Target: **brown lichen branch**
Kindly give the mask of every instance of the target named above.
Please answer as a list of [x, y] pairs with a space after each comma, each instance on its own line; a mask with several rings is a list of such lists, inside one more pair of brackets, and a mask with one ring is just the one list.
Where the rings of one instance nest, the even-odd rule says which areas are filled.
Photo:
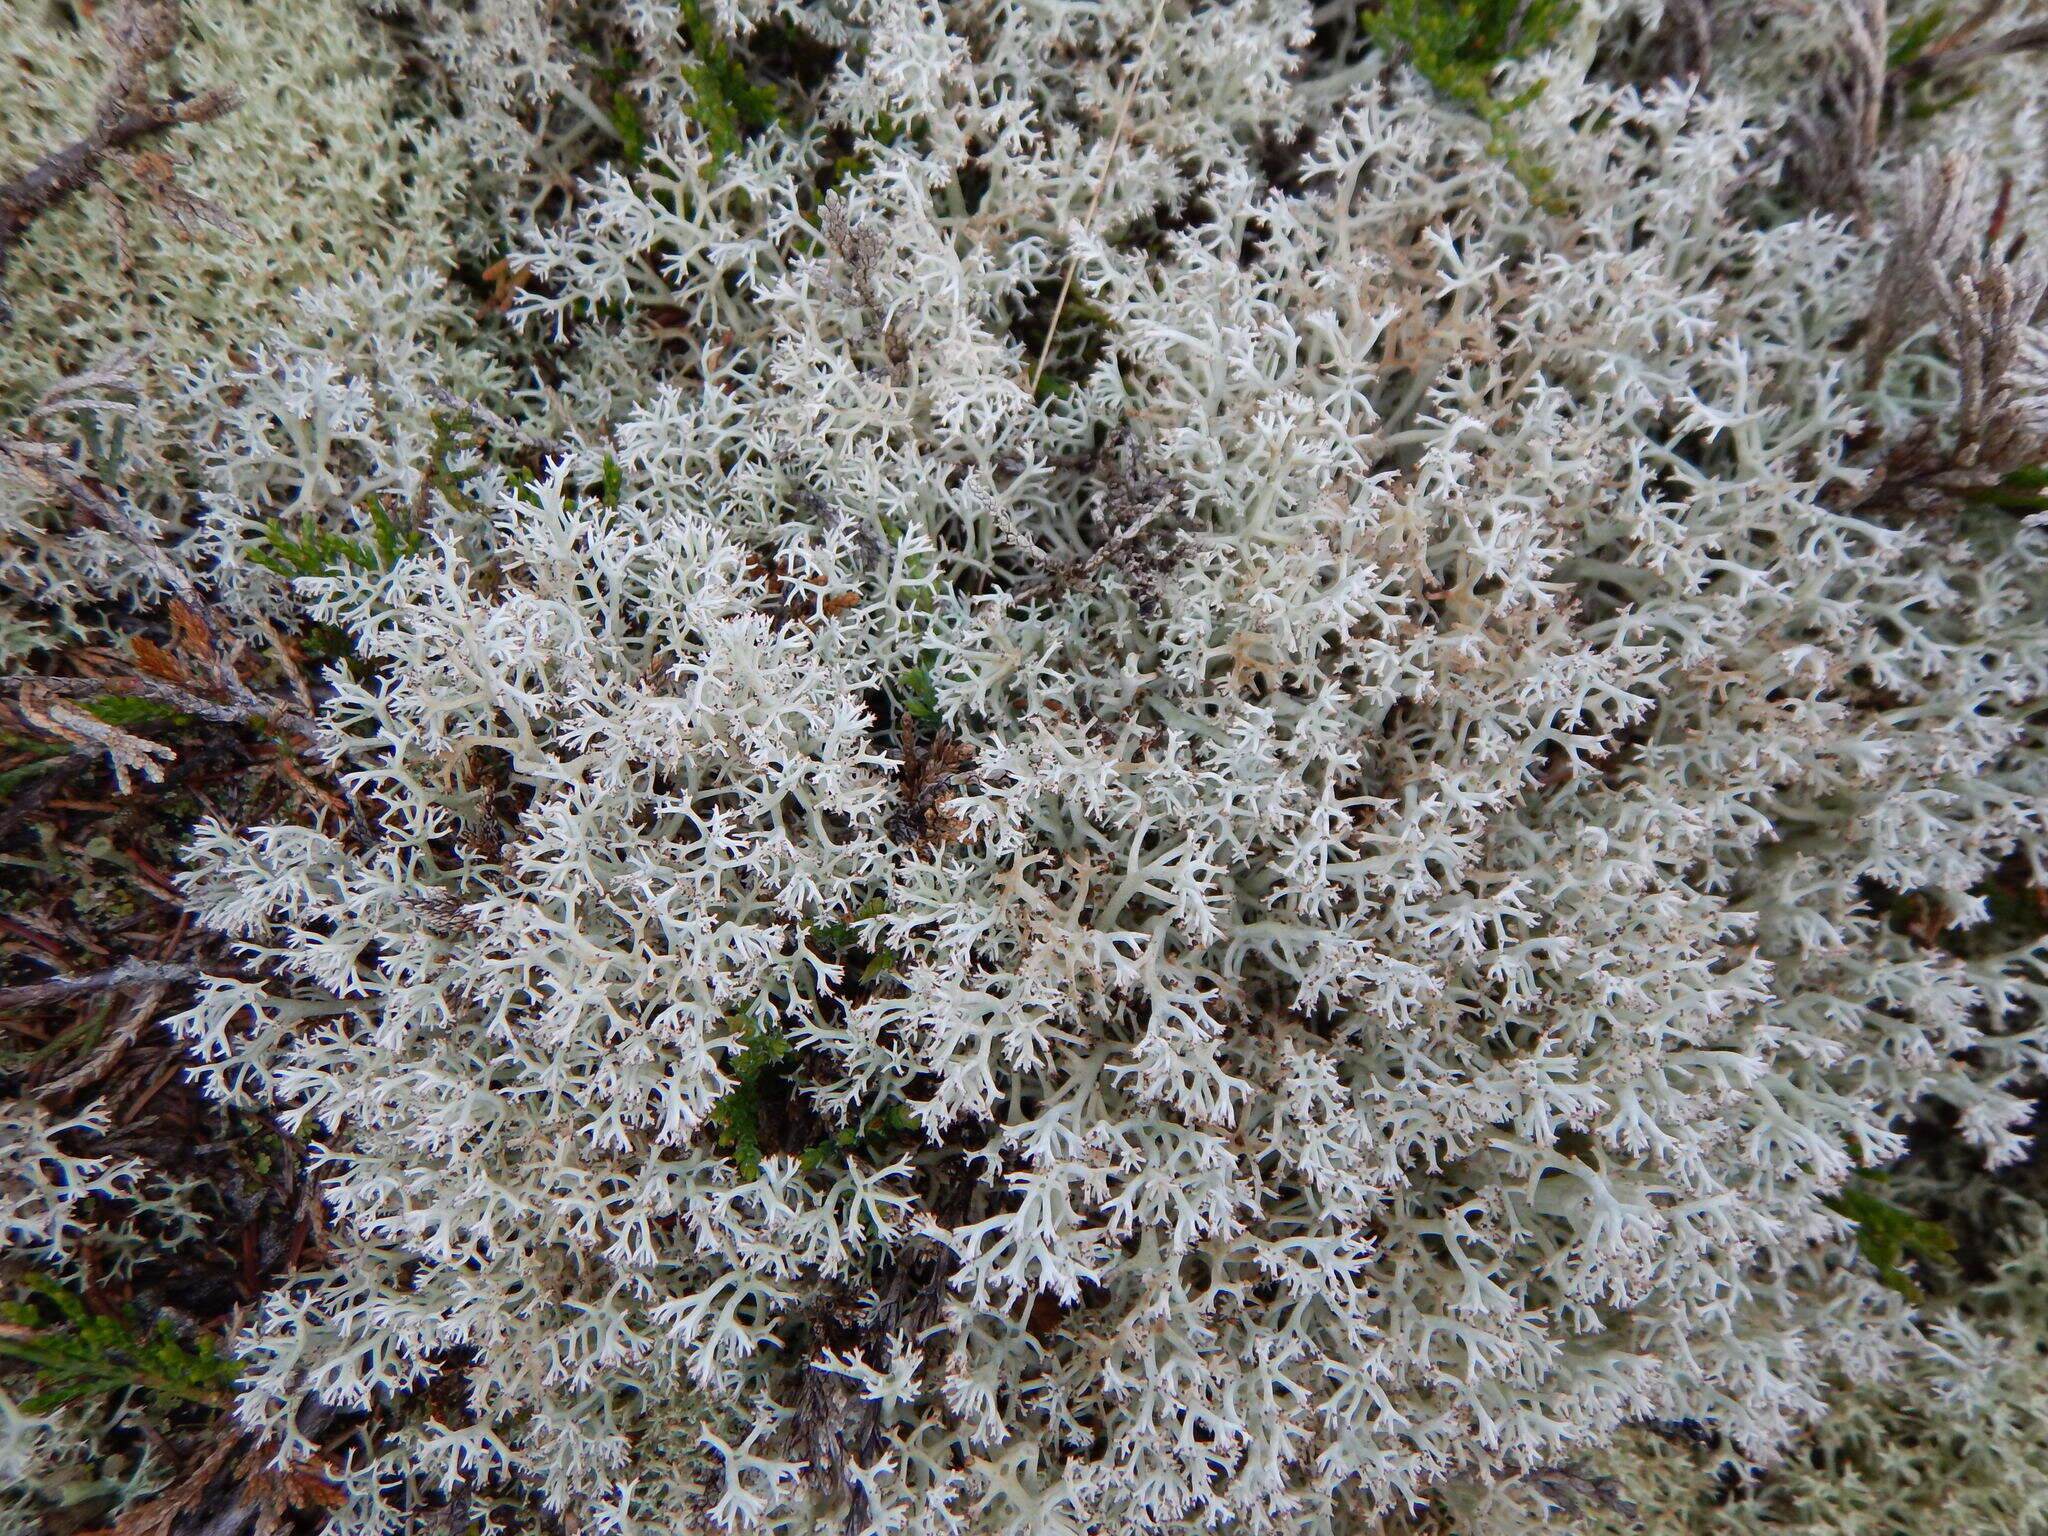
[[[232, 89], [217, 89], [182, 99], [152, 98], [147, 91], [147, 68], [168, 56], [180, 30], [179, 0], [131, 0], [111, 12], [104, 30], [112, 67], [87, 134], [0, 184], [0, 326], [12, 317], [3, 289], [10, 258], [25, 232], [41, 215], [97, 181], [106, 162], [140, 142], [176, 126], [201, 123], [220, 116], [237, 104], [239, 97]], [[150, 184], [152, 198], [171, 197], [168, 172], [161, 172], [158, 186]], [[204, 205], [180, 191], [175, 200], [180, 207]]]
[[960, 840], [968, 834], [968, 824], [946, 805], [973, 777], [974, 751], [942, 727], [928, 745], [919, 743], [914, 720], [906, 714], [900, 725], [898, 768], [898, 804], [890, 811], [884, 827], [895, 842], [922, 849]]
[[97, 748], [107, 755], [115, 777], [118, 792], [125, 795], [131, 791], [130, 772], [138, 772], [151, 783], [162, 783], [166, 765], [177, 758], [173, 748], [142, 738], [52, 696], [32, 683], [22, 689], [15, 708], [28, 725], [44, 734], [87, 750]]

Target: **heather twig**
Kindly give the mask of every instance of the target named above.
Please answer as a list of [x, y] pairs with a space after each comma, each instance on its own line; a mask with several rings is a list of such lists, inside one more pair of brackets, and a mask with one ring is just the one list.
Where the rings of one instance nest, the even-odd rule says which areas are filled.
[[[12, 318], [3, 287], [11, 256], [28, 228], [43, 214], [98, 180], [106, 161], [173, 127], [210, 121], [234, 107], [240, 98], [231, 88], [220, 88], [180, 99], [149, 97], [146, 88], [147, 69], [170, 55], [181, 25], [177, 0], [130, 0], [110, 13], [105, 32], [112, 67], [88, 132], [0, 185], [0, 326]], [[172, 198], [203, 218], [213, 210], [175, 189], [165, 170], [149, 194], [159, 201]]]

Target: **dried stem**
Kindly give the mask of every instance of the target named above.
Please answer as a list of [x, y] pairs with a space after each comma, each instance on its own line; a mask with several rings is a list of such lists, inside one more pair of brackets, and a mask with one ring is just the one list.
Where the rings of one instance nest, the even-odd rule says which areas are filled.
[[195, 965], [131, 959], [100, 971], [78, 976], [68, 976], [7, 988], [0, 988], [0, 1013], [43, 1007], [89, 993], [137, 987], [158, 987], [194, 981], [203, 974]]
[[1902, 66], [1896, 73], [1899, 80], [1910, 81], [1926, 78], [1989, 58], [2011, 53], [2048, 50], [2048, 22], [2037, 22], [2014, 28], [1996, 36], [1979, 40], [1965, 40], [1959, 33], [1941, 45], [1927, 49], [1921, 56]]
[[143, 91], [146, 68], [169, 54], [180, 26], [176, 0], [137, 0], [115, 13], [105, 29], [113, 64], [88, 133], [0, 185], [0, 326], [12, 317], [4, 292], [6, 272], [15, 246], [38, 217], [96, 181], [107, 158], [172, 127], [209, 121], [232, 109], [240, 98], [231, 89], [218, 89], [180, 100], [146, 98]]
[[[1104, 163], [1083, 220], [1083, 233], [1092, 232], [1096, 216], [1122, 149], [1135, 90], [1147, 63], [1165, 10], [1165, 0], [1155, 0], [1148, 30], [1126, 79], [1113, 132]], [[1030, 379], [1029, 389], [1034, 398], [1058, 331], [1059, 323], [1075, 277], [1079, 258], [1077, 252], [1070, 254], [1054, 309], [1048, 321], [1045, 337]]]
[[[55, 677], [30, 674], [0, 675], [0, 687], [39, 690], [59, 697], [99, 699], [110, 697], [130, 697], [150, 701], [218, 723], [239, 723], [252, 717], [249, 710], [203, 697], [187, 689], [157, 679], [135, 676], [116, 678], [84, 677]], [[275, 709], [266, 709], [259, 717], [266, 720], [274, 717]]]
[[100, 760], [101, 752], [95, 747], [78, 747], [66, 756], [53, 760], [32, 785], [15, 794], [4, 810], [0, 810], [0, 838], [5, 838], [40, 812], [53, 799], [89, 768]]
[[242, 680], [234, 664], [240, 648], [215, 606], [188, 571], [168, 553], [111, 488], [85, 472], [64, 453], [48, 445], [16, 439], [0, 441], [0, 466], [7, 466], [69, 504], [85, 520], [126, 540], [148, 564], [153, 575], [172, 593], [192, 623], [207, 673], [202, 682], [220, 697], [214, 702], [174, 686], [135, 679], [116, 684], [95, 678], [87, 689], [77, 680], [34, 679], [52, 691], [71, 694], [125, 692], [153, 698], [210, 719], [273, 722], [301, 735], [312, 733], [312, 722], [302, 711], [281, 699], [257, 693]]

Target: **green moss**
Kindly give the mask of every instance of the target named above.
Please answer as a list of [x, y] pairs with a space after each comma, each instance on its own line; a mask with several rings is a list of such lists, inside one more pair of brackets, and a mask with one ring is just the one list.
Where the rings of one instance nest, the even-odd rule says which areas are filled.
[[754, 84], [704, 14], [698, 0], [682, 0], [681, 21], [697, 61], [683, 71], [692, 96], [685, 112], [704, 130], [715, 164], [737, 150], [746, 136], [772, 125], [778, 119], [778, 95], [773, 87]]
[[1525, 154], [1511, 128], [1508, 119], [1540, 97], [1548, 82], [1538, 81], [1507, 97], [1496, 93], [1495, 78], [1503, 65], [1525, 59], [1552, 43], [1577, 13], [1572, 0], [1386, 0], [1360, 17], [1366, 32], [1383, 47], [1406, 57], [1437, 92], [1476, 116], [1489, 130], [1488, 150], [1502, 158], [1539, 204], [1547, 207], [1550, 173]]
[[886, 898], [876, 897], [871, 899], [846, 920], [821, 920], [811, 925], [810, 932], [821, 953], [835, 961], [860, 948], [861, 939], [854, 925], [880, 915], [887, 910]]
[[1867, 1179], [1856, 1179], [1823, 1204], [1854, 1223], [1858, 1250], [1873, 1267], [1880, 1283], [1911, 1300], [1921, 1299], [1921, 1289], [1903, 1267], [1909, 1259], [1934, 1264], [1947, 1264], [1956, 1248], [1954, 1237], [1942, 1226], [1915, 1216], [1875, 1195]]
[[1047, 356], [1047, 366], [1036, 378], [1035, 393], [1038, 399], [1072, 397], [1106, 354], [1117, 324], [1108, 312], [1069, 289], [1064, 305], [1057, 311], [1057, 346]]
[[853, 1125], [834, 1134], [831, 1140], [811, 1146], [801, 1156], [801, 1166], [808, 1171], [843, 1163], [849, 1153], [858, 1152], [872, 1162], [879, 1162], [891, 1138], [917, 1131], [917, 1123], [908, 1106], [899, 1101], [889, 1100], [872, 1107]]
[[629, 166], [638, 166], [643, 160], [646, 142], [646, 132], [637, 101], [630, 92], [617, 88], [612, 94], [609, 106], [610, 121], [620, 140], [622, 157]]
[[279, 574], [294, 578], [333, 575], [345, 569], [388, 570], [420, 547], [420, 536], [403, 513], [389, 510], [381, 497], [372, 495], [365, 503], [371, 523], [368, 538], [353, 538], [323, 530], [310, 512], [305, 516], [296, 534], [275, 518], [265, 524], [264, 541], [248, 555], [252, 561]]
[[31, 1273], [23, 1279], [25, 1298], [1, 1309], [9, 1326], [0, 1341], [0, 1358], [32, 1368], [36, 1386], [21, 1406], [34, 1413], [118, 1393], [136, 1392], [162, 1400], [226, 1406], [240, 1367], [232, 1357], [221, 1354], [211, 1336], [201, 1335], [191, 1344], [180, 1338], [168, 1319], [159, 1316], [153, 1327], [145, 1326], [130, 1308], [94, 1309], [83, 1296], [44, 1274]]
[[774, 1066], [790, 1052], [790, 1042], [776, 1029], [759, 1027], [748, 1009], [739, 1017], [741, 1049], [727, 1063], [734, 1085], [714, 1106], [710, 1114], [721, 1144], [730, 1150], [743, 1177], [750, 1181], [761, 1173], [762, 1130], [760, 1121], [761, 1083]]
[[85, 710], [104, 723], [126, 730], [153, 725], [190, 725], [194, 717], [173, 707], [156, 701], [133, 696], [116, 694], [84, 704]]
[[871, 169], [875, 162], [874, 149], [888, 146], [907, 139], [921, 148], [928, 144], [929, 124], [921, 118], [904, 125], [884, 113], [866, 129], [852, 152], [835, 156], [828, 165], [818, 189], [821, 194], [830, 192], [848, 180]]

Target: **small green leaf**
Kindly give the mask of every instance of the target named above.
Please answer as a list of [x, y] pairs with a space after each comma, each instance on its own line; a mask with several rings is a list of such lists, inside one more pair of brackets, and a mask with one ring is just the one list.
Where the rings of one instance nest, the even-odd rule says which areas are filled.
[[1887, 71], [1894, 71], [1909, 65], [1919, 58], [1940, 29], [1946, 18], [1946, 8], [1938, 6], [1902, 25], [1892, 33], [1887, 60]]
[[935, 690], [927, 665], [921, 665], [902, 674], [898, 679], [897, 698], [902, 709], [915, 719], [928, 722], [938, 720], [939, 713]]

